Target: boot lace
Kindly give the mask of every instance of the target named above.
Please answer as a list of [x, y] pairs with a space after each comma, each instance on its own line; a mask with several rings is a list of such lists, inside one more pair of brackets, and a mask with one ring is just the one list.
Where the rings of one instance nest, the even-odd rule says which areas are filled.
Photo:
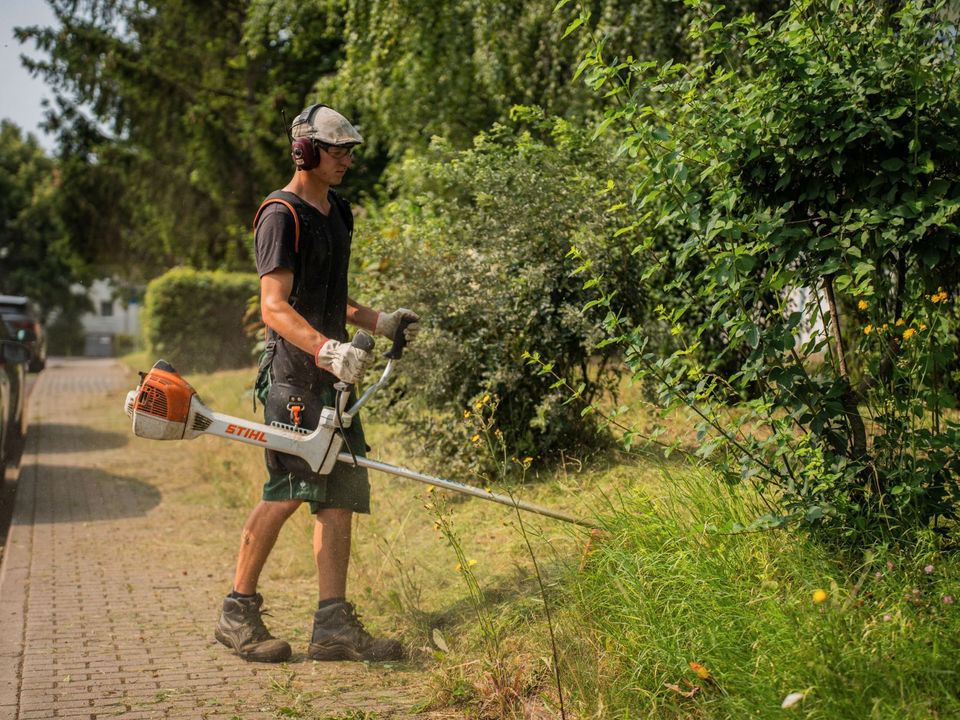
[[257, 642], [265, 640], [273, 639], [273, 637], [267, 629], [262, 618], [264, 616], [270, 616], [269, 612], [261, 610], [262, 599], [260, 601], [245, 608], [244, 619], [249, 629], [250, 635], [250, 639]]
[[362, 635], [368, 638], [371, 636], [369, 634], [365, 629], [360, 617], [352, 603], [346, 603], [346, 612], [347, 616], [346, 620], [346, 624], [354, 628]]

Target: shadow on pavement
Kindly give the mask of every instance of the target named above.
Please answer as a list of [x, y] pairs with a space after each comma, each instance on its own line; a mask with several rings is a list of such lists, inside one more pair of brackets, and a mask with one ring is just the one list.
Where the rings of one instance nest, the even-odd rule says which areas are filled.
[[56, 453], [98, 451], [113, 449], [125, 446], [129, 441], [129, 436], [121, 433], [96, 430], [82, 425], [57, 423], [46, 423], [31, 424], [28, 430], [29, 440], [36, 440], [39, 435], [43, 454]]
[[160, 503], [162, 495], [158, 489], [138, 479], [116, 475], [93, 468], [83, 468], [40, 464], [21, 472], [35, 472], [36, 498], [34, 524], [47, 523], [97, 521], [142, 516]]

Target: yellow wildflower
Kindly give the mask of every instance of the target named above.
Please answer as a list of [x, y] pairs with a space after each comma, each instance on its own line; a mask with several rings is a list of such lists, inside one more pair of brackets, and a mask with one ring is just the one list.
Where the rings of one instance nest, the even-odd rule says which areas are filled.
[[479, 434], [475, 434], [471, 439], [471, 443], [477, 444], [479, 443], [481, 438]]
[[927, 329], [927, 325], [924, 323], [920, 323], [919, 325], [919, 329], [920, 331], [924, 331]]
[[864, 334], [868, 335], [872, 333], [875, 327], [871, 324], [869, 324], [865, 326], [864, 330]]
[[465, 410], [464, 413], [464, 419], [468, 419], [471, 417], [471, 413], [469, 410]]
[[711, 678], [711, 674], [708, 668], [701, 664], [693, 661], [690, 661], [688, 664], [690, 668], [694, 671], [699, 678], [703, 680], [707, 680]]
[[879, 330], [884, 331], [888, 330], [889, 326], [888, 323], [884, 323]]
[[485, 394], [482, 399], [482, 402], [485, 404], [490, 402], [491, 398], [490, 394]]
[[904, 325], [905, 323], [904, 319], [900, 318], [896, 320], [895, 325], [896, 327], [900, 327]]
[[907, 328], [902, 335], [904, 341], [909, 341], [910, 339], [917, 331], [913, 328]]
[[863, 310], [867, 310], [869, 307], [869, 302], [865, 300], [862, 299], [858, 301], [858, 309], [862, 311]]
[[825, 602], [827, 599], [827, 593], [822, 589], [816, 589], [812, 594], [812, 598], [813, 602], [819, 604]]

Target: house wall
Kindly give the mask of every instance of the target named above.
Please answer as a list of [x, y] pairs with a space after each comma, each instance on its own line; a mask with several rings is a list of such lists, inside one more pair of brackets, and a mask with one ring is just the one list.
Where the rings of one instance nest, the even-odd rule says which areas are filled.
[[116, 354], [116, 335], [139, 336], [140, 330], [139, 314], [141, 305], [135, 301], [125, 302], [121, 299], [114, 299], [114, 288], [109, 280], [96, 280], [88, 288], [84, 288], [94, 308], [94, 312], [85, 314], [81, 319], [85, 335], [84, 355], [89, 356], [109, 357]]

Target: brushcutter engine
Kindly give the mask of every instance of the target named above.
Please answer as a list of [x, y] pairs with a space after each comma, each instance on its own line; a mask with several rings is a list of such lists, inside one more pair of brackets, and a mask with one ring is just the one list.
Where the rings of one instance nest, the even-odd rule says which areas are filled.
[[141, 374], [141, 381], [137, 389], [128, 393], [125, 405], [126, 415], [133, 417], [133, 433], [139, 437], [157, 440], [193, 439], [201, 434], [213, 424], [212, 415], [202, 403], [192, 386], [177, 373], [173, 366], [164, 360], [158, 360], [147, 374]]

